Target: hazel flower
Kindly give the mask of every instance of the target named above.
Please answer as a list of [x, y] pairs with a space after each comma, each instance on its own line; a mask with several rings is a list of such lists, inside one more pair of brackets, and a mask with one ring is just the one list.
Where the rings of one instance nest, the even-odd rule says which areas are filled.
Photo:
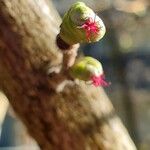
[[107, 82], [106, 83], [105, 79], [102, 66], [100, 62], [97, 60], [91, 57], [85, 57], [75, 63], [70, 69], [70, 74], [73, 78], [77, 78], [77, 79], [90, 82], [92, 84], [97, 87], [98, 86], [108, 86], [111, 84]]
[[60, 31], [59, 35], [63, 41], [64, 41], [70, 45], [72, 45], [78, 43], [87, 43], [99, 41], [104, 35], [106, 31], [105, 26], [103, 22], [93, 11], [93, 10], [88, 7], [82, 2], [76, 2], [76, 3], [72, 5], [68, 12], [64, 15], [62, 23], [60, 27]]
[[92, 18], [90, 18], [86, 21], [85, 22], [81, 27], [81, 28], [85, 30], [87, 40], [90, 41], [90, 40], [92, 36], [92, 35], [96, 34], [94, 35], [97, 35], [99, 31], [100, 30], [95, 21], [96, 20], [92, 20]]

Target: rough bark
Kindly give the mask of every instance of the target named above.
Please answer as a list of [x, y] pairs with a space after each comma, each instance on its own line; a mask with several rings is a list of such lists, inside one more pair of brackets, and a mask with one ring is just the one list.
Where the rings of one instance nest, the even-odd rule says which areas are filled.
[[[67, 77], [62, 75], [56, 76], [52, 75], [48, 76], [46, 72], [47, 67], [52, 68], [62, 63], [62, 53], [58, 49], [55, 43], [55, 39], [58, 32], [59, 31], [60, 19], [52, 4], [47, 1], [41, 0], [1, 0], [0, 3], [0, 87], [7, 96], [16, 113], [17, 113], [26, 126], [30, 134], [38, 143], [42, 150], [103, 150], [134, 150], [136, 149], [126, 130], [116, 115], [112, 106], [104, 92], [103, 89], [94, 87], [81, 82], [77, 83], [72, 81], [67, 82]], [[58, 91], [55, 89], [55, 85], [58, 85], [60, 80], [62, 80], [66, 83], [65, 87]]]
[[5, 117], [5, 115], [7, 111], [9, 104], [7, 99], [4, 94], [0, 91], [0, 126], [2, 124]]

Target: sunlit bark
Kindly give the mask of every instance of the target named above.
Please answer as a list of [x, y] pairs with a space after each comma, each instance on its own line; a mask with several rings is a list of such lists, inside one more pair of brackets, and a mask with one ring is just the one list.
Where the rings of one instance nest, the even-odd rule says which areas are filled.
[[[123, 125], [116, 115], [112, 106], [104, 92], [103, 89], [90, 86], [83, 83], [74, 83], [73, 81], [67, 82], [67, 78], [64, 76], [57, 78], [57, 76], [48, 76], [46, 73], [47, 66], [50, 68], [57, 66], [62, 62], [62, 53], [58, 49], [55, 43], [56, 36], [59, 30], [60, 18], [50, 2], [42, 0], [4, 0], [0, 2], [0, 87], [7, 96], [15, 111], [24, 123], [26, 126], [30, 134], [38, 143], [42, 150], [85, 150], [134, 150], [136, 149]], [[66, 86], [59, 91], [55, 90], [55, 85], [57, 85], [61, 77], [61, 80], [66, 81]]]

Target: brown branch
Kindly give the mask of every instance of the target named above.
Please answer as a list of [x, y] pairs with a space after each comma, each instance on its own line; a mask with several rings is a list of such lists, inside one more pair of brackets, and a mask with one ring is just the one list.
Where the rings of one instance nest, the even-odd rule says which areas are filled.
[[[101, 88], [95, 88], [89, 85], [83, 83], [69, 82], [67, 81], [67, 77], [63, 74], [58, 74], [58, 78], [52, 74], [48, 76], [44, 69], [48, 67], [52, 68], [62, 63], [62, 53], [56, 46], [55, 38], [58, 33], [60, 23], [60, 19], [50, 2], [50, 10], [47, 6], [48, 1], [26, 0], [4, 0], [0, 2], [0, 80], [0, 86], [7, 96], [14, 109], [26, 126], [31, 136], [35, 138], [42, 150], [82, 150], [86, 149], [99, 150], [134, 150], [136, 149], [127, 132], [118, 118], [114, 114], [113, 108], [104, 92]], [[60, 86], [66, 81], [66, 86], [60, 91], [55, 90], [55, 85]]]

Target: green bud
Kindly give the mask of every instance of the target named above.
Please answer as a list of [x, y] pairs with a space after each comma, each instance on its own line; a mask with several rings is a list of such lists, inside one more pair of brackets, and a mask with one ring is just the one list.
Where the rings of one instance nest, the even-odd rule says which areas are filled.
[[73, 4], [67, 13], [64, 15], [62, 23], [60, 27], [60, 31], [59, 35], [63, 41], [64, 41], [70, 45], [72, 45], [78, 43], [82, 43], [87, 42], [87, 43], [99, 41], [104, 35], [106, 30], [103, 22], [93, 11], [93, 10], [88, 7], [82, 2], [78, 2], [74, 4]]
[[86, 57], [82, 58], [81, 60], [79, 60], [76, 62], [75, 63], [70, 69], [70, 74], [73, 78], [77, 78], [81, 80], [88, 81], [90, 81], [92, 76], [98, 76], [103, 74], [103, 71], [101, 63], [97, 60], [91, 57]]

